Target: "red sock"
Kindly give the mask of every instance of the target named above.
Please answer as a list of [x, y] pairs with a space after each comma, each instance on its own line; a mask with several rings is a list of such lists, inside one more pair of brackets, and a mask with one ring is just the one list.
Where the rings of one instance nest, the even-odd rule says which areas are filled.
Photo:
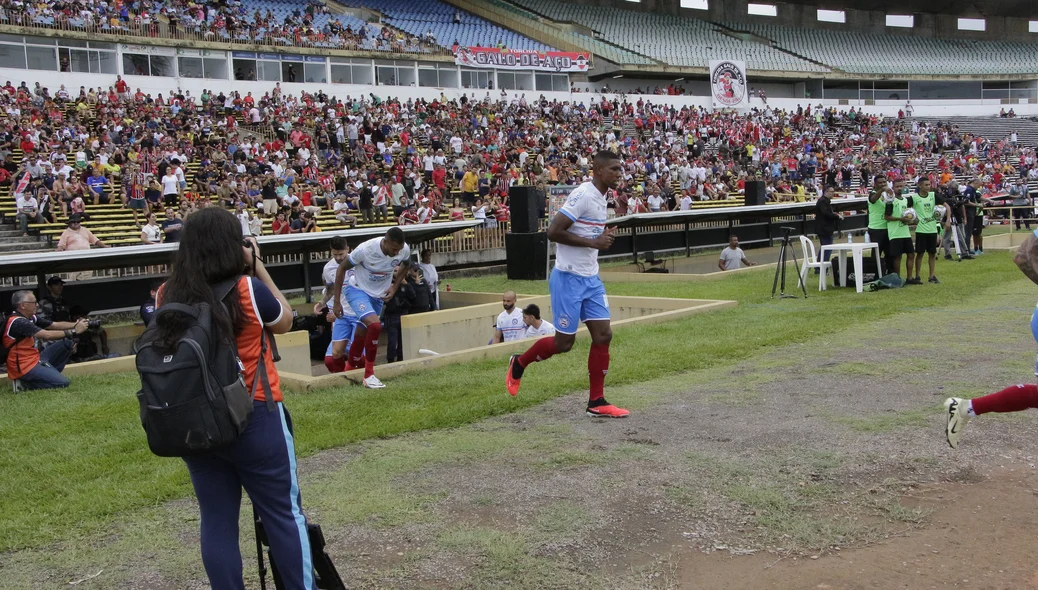
[[524, 353], [518, 359], [520, 366], [525, 367], [534, 362], [538, 362], [546, 360], [556, 354], [557, 350], [555, 344], [555, 340], [553, 336], [546, 336], [538, 340]]
[[996, 393], [976, 398], [971, 400], [974, 413], [978, 415], [991, 412], [1014, 412], [1032, 408], [1038, 408], [1038, 387], [1034, 384], [1013, 385]]
[[364, 340], [366, 361], [365, 366], [365, 378], [372, 376], [374, 373], [374, 365], [377, 353], [379, 338], [382, 327], [381, 322], [374, 322], [367, 327], [367, 333]]
[[324, 363], [330, 373], [338, 373], [344, 371], [346, 363], [345, 357], [341, 358], [336, 358], [332, 356], [324, 356]]
[[350, 346], [347, 357], [350, 365], [354, 369], [362, 367], [364, 364], [364, 354], [365, 338], [355, 334]]
[[608, 345], [604, 345], [592, 344], [588, 359], [588, 365], [590, 385], [589, 401], [595, 401], [604, 397], [604, 383], [605, 377], [608, 371], [610, 357]]

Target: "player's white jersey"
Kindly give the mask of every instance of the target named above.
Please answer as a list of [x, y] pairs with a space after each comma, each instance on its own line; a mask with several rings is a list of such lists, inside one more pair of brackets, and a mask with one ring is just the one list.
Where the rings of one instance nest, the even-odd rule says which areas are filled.
[[511, 313], [503, 311], [499, 314], [496, 324], [496, 328], [502, 331], [504, 342], [519, 340], [525, 337], [527, 327], [523, 320], [523, 314], [521, 309], [514, 307]]
[[[324, 282], [325, 290], [324, 292], [327, 297], [333, 293], [337, 270], [340, 264], [333, 259], [327, 262], [322, 271], [322, 278]], [[341, 305], [343, 310], [343, 315], [353, 316], [355, 314], [348, 302], [346, 298], [346, 291], [345, 287], [355, 273], [353, 269], [349, 269], [346, 274], [340, 296]]]
[[[560, 212], [570, 218], [573, 222], [568, 231], [582, 237], [590, 239], [596, 238], [604, 231], [607, 218], [607, 204], [605, 195], [599, 192], [592, 182], [585, 182], [571, 192]], [[556, 269], [583, 276], [597, 276], [599, 270], [598, 259], [598, 250], [594, 248], [576, 247], [563, 244], [556, 244]]]
[[411, 254], [410, 247], [406, 244], [396, 256], [390, 257], [383, 252], [381, 245], [384, 238], [380, 237], [367, 240], [361, 244], [348, 255], [354, 266], [355, 273], [349, 285], [359, 288], [370, 296], [380, 298], [387, 293], [392, 284], [394, 270], [404, 261], [409, 259]]
[[533, 326], [527, 326], [524, 337], [528, 338], [537, 337], [550, 336], [554, 335], [556, 331], [554, 326], [549, 322], [542, 319], [540, 328], [536, 328]]

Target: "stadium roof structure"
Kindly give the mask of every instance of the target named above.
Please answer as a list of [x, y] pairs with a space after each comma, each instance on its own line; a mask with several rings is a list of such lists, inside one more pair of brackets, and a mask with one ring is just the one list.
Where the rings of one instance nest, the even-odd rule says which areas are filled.
[[[14, 254], [0, 257], [0, 277], [43, 275], [99, 269], [166, 264], [180, 244], [167, 244], [98, 248], [87, 251], [57, 252]], [[295, 253], [325, 248], [327, 241], [336, 236], [342, 236], [350, 240], [362, 240], [385, 235], [387, 227], [378, 227], [277, 236], [262, 236], [258, 238], [262, 255]], [[447, 235], [483, 224], [478, 220], [400, 226], [408, 242], [416, 244]]]
[[783, 0], [787, 3], [811, 6], [822, 9], [876, 11], [891, 14], [937, 14], [970, 17], [996, 16], [1021, 18], [1038, 17], [1038, 3], [1031, 0], [992, 0], [984, 2], [977, 0], [946, 0], [942, 2], [934, 2], [930, 0], [870, 0], [866, 1], [848, 0]]

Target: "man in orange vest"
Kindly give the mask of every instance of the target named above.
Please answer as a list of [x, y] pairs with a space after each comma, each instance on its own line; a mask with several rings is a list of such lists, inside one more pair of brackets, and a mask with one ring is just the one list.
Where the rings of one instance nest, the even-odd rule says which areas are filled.
[[[68, 387], [70, 380], [61, 373], [71, 354], [74, 341], [70, 338], [88, 330], [88, 320], [82, 319], [77, 322], [53, 322], [35, 316], [38, 305], [36, 297], [31, 291], [23, 290], [14, 293], [11, 297], [15, 312], [7, 319], [2, 337], [2, 344], [7, 353], [6, 367], [9, 381], [19, 381], [24, 390]], [[35, 340], [59, 341], [46, 348], [41, 355], [35, 345]]]

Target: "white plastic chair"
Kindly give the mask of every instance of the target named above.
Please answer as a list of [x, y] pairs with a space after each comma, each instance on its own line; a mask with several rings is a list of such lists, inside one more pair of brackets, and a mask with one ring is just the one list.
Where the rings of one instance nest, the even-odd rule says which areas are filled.
[[810, 269], [819, 269], [819, 291], [827, 290], [827, 276], [832, 267], [831, 261], [822, 262], [817, 259], [815, 248], [812, 240], [801, 234], [800, 239], [802, 249], [804, 262], [801, 268], [800, 277], [800, 285], [806, 285], [806, 276]]

